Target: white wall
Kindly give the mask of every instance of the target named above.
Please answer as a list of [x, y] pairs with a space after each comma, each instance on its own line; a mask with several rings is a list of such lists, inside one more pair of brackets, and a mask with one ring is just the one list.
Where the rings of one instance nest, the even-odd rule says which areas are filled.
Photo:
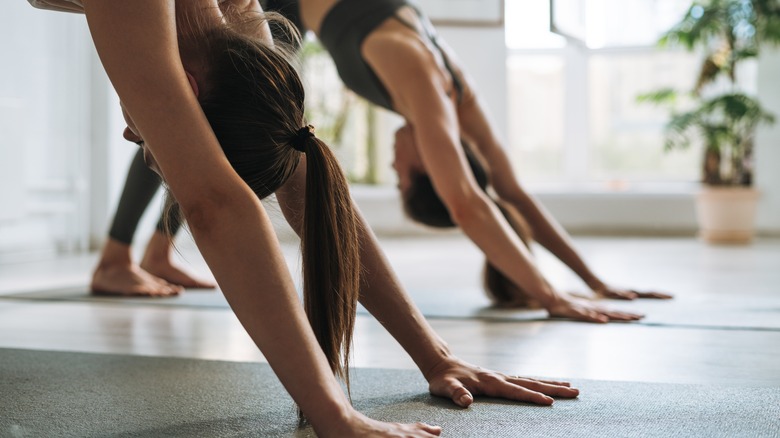
[[85, 171], [88, 160], [89, 115], [88, 34], [83, 17], [37, 10], [20, 1], [13, 1], [3, 5], [0, 15], [0, 145], [0, 262], [7, 260], [12, 262], [49, 256], [57, 253], [82, 250], [87, 246], [88, 179]]
[[483, 100], [488, 110], [490, 119], [494, 124], [502, 139], [506, 139], [508, 128], [506, 116], [507, 112], [507, 96], [506, 53], [505, 32], [503, 27], [440, 27], [436, 27], [441, 37], [450, 45], [457, 55], [467, 73], [473, 80], [476, 85], [478, 94]]
[[758, 64], [758, 95], [762, 103], [767, 109], [775, 114], [777, 121], [773, 127], [763, 127], [759, 130], [756, 141], [756, 186], [761, 192], [758, 216], [758, 226], [761, 231], [780, 235], [780, 81], [780, 50], [768, 50], [763, 53]]

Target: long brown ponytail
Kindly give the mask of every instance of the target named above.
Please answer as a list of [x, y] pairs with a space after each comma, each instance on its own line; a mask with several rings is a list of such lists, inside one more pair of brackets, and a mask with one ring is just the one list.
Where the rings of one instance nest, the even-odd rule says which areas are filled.
[[333, 154], [324, 142], [314, 137], [308, 141], [305, 154], [307, 166], [306, 195], [301, 246], [303, 263], [304, 307], [316, 336], [334, 372], [343, 377], [349, 387], [348, 364], [359, 289], [360, 258], [357, 237], [357, 216], [352, 207], [347, 182]]
[[357, 216], [352, 207], [346, 179], [330, 149], [304, 126], [304, 89], [289, 52], [279, 44], [273, 45], [247, 37], [229, 29], [212, 29], [203, 33], [198, 41], [186, 42], [186, 53], [198, 59], [189, 61], [202, 67], [199, 101], [229, 161], [238, 174], [261, 199], [273, 193], [289, 179], [302, 159], [306, 160], [307, 169], [305, 205], [301, 246], [303, 258], [304, 307], [317, 339], [333, 371], [348, 383], [348, 365], [359, 287], [360, 260], [358, 247]]

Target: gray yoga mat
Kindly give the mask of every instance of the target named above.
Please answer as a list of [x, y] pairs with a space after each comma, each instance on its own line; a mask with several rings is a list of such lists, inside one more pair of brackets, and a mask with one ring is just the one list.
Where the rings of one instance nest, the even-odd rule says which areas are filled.
[[[611, 308], [642, 313], [647, 316], [639, 324], [649, 325], [722, 329], [780, 331], [780, 295], [742, 293], [733, 295], [696, 293], [688, 295], [678, 295], [674, 300], [638, 300], [630, 302], [614, 300], [599, 300], [599, 304]], [[538, 321], [548, 319], [545, 310], [516, 310], [492, 308], [482, 291], [474, 289], [428, 289], [410, 291], [411, 296], [424, 315], [429, 318], [476, 319], [503, 321]], [[229, 307], [223, 295], [218, 291], [190, 290], [177, 297], [149, 299], [92, 296], [83, 288], [67, 288], [3, 295], [0, 299], [27, 299], [105, 302], [134, 305], [151, 305], [225, 309]], [[366, 310], [359, 306], [358, 314], [368, 314]]]
[[[293, 403], [267, 365], [261, 364], [115, 355], [0, 349], [0, 437], [203, 437], [313, 436], [311, 429], [297, 429]], [[582, 391], [579, 399], [559, 399], [551, 408], [478, 397], [470, 409], [459, 409], [446, 400], [430, 396], [418, 371], [406, 370], [353, 369], [353, 403], [362, 413], [386, 421], [413, 422], [422, 421], [443, 426], [444, 436], [471, 437], [738, 437], [780, 437], [780, 388], [746, 388], [579, 380], [572, 383]]]

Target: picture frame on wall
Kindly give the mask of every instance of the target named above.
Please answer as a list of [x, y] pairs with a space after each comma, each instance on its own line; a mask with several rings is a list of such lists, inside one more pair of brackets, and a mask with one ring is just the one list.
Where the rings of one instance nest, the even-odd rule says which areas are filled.
[[504, 0], [413, 0], [415, 4], [419, 5], [424, 12], [430, 19], [434, 25], [451, 26], [486, 27], [499, 27], [504, 25]]

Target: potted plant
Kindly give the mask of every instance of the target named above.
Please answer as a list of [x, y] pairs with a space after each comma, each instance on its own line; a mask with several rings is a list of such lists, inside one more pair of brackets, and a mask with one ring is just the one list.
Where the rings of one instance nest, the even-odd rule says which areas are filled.
[[757, 99], [743, 91], [738, 81], [739, 67], [747, 60], [758, 58], [762, 45], [780, 43], [780, 2], [776, 0], [696, 0], [681, 20], [660, 39], [659, 46], [682, 45], [688, 50], [703, 49], [704, 59], [693, 89], [685, 94], [668, 88], [640, 96], [639, 100], [669, 105], [672, 115], [666, 126], [665, 150], [686, 148], [697, 141], [703, 145], [702, 175], [703, 188], [697, 196], [697, 213], [701, 237], [706, 241], [714, 243], [748, 243], [752, 238], [758, 192], [753, 186], [753, 146], [755, 131], [759, 125], [774, 123], [774, 115], [764, 110]]

